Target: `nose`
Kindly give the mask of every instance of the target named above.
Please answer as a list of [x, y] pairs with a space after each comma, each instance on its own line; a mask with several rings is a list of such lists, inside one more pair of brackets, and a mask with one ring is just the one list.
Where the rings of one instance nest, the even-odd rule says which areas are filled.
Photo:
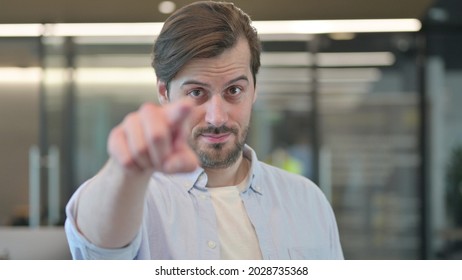
[[226, 102], [221, 95], [217, 94], [211, 97], [208, 101], [206, 106], [207, 106], [206, 110], [205, 121], [210, 124], [216, 127], [219, 127], [223, 125], [228, 121], [228, 117], [227, 106]]

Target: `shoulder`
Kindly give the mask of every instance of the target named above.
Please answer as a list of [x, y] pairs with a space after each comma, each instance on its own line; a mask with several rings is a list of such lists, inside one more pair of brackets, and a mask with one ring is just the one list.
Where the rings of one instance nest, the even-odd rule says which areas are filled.
[[259, 172], [255, 182], [260, 185], [264, 199], [269, 201], [273, 205], [277, 204], [287, 211], [296, 216], [302, 213], [316, 213], [315, 217], [320, 217], [327, 223], [334, 225], [335, 221], [333, 210], [330, 203], [321, 189], [313, 182], [307, 178], [300, 175], [294, 174], [273, 166], [260, 162], [259, 165]]
[[258, 165], [258, 175], [263, 177], [270, 178], [274, 179], [279, 181], [280, 180], [284, 182], [288, 182], [292, 183], [305, 185], [308, 187], [318, 187], [311, 180], [301, 175], [289, 172], [278, 167], [273, 166], [259, 160]]
[[259, 181], [263, 184], [270, 189], [276, 188], [278, 190], [285, 192], [293, 193], [297, 195], [308, 195], [313, 196], [320, 197], [324, 198], [324, 195], [318, 186], [314, 182], [307, 178], [303, 176], [289, 172], [280, 168], [273, 166], [263, 162], [259, 161], [258, 164], [258, 173]]

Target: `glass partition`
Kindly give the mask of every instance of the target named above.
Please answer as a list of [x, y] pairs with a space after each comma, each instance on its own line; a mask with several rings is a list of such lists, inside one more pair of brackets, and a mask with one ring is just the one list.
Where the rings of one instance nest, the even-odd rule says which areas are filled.
[[[320, 146], [322, 170], [326, 177], [324, 181], [337, 216], [345, 257], [349, 259], [417, 259], [421, 257], [421, 206], [419, 176], [421, 157], [419, 150], [419, 131], [421, 119], [419, 110], [418, 75], [415, 36], [404, 34], [360, 34], [347, 41], [338, 41], [331, 38], [325, 38], [326, 53], [334, 53], [337, 57], [335, 62], [340, 65], [320, 69], [319, 100], [322, 142]], [[345, 49], [342, 57], [336, 52], [340, 49]]]

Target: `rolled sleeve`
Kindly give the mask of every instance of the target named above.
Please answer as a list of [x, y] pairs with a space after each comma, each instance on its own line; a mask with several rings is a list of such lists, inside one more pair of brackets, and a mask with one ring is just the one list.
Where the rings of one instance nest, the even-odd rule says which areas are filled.
[[78, 231], [75, 220], [76, 214], [75, 210], [81, 188], [72, 196], [72, 197], [66, 207], [66, 214], [67, 216], [65, 224], [65, 230], [68, 242], [73, 259], [78, 260], [96, 260], [100, 259], [105, 260], [126, 260], [135, 259], [138, 253], [142, 239], [141, 232], [140, 230], [133, 241], [125, 247], [113, 249], [102, 248], [92, 243]]

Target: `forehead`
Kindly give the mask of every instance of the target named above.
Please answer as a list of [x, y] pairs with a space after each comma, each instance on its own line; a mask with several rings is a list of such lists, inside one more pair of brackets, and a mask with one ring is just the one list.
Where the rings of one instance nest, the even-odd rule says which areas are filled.
[[[220, 77], [225, 79], [227, 76], [242, 75], [246, 75], [251, 76], [250, 60], [251, 58], [249, 46], [245, 39], [240, 38], [232, 48], [226, 50], [221, 54], [215, 57], [194, 59], [185, 64], [172, 81], [186, 79], [191, 77], [216, 78]], [[253, 77], [247, 77], [250, 79]]]

